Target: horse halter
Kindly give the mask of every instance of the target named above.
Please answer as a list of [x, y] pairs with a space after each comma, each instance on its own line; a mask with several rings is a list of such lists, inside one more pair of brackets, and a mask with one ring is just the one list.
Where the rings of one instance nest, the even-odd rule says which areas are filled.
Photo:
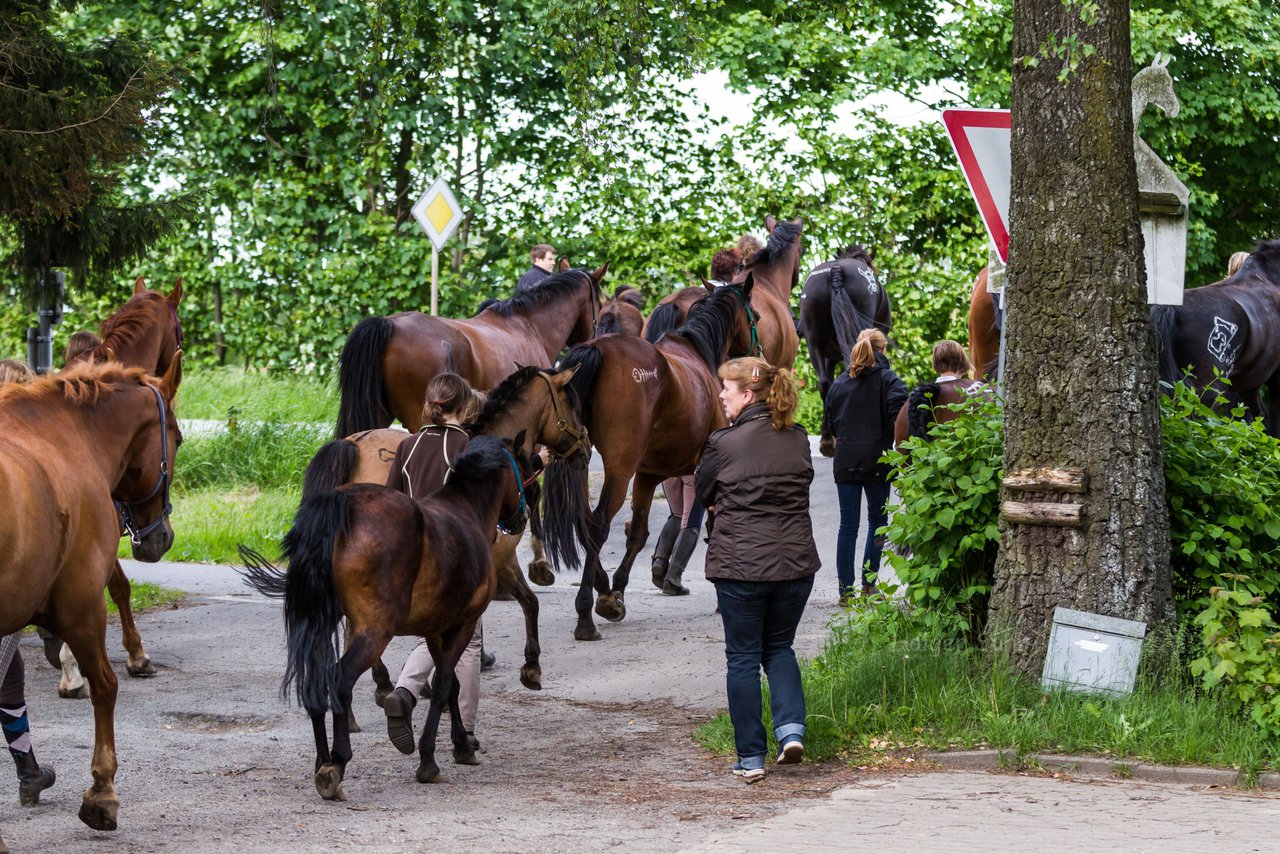
[[499, 532], [509, 535], [521, 533], [527, 522], [525, 483], [516, 460], [509, 450], [502, 448], [511, 463], [515, 477], [517, 493], [519, 498], [518, 505], [511, 515], [505, 518], [499, 518], [497, 525]]
[[575, 428], [563, 414], [555, 386], [550, 376], [545, 371], [538, 371], [538, 375], [547, 383], [549, 393], [557, 421], [557, 427], [562, 433], [566, 433], [575, 440], [565, 452], [553, 451], [559, 459], [567, 459], [587, 443], [585, 427], [581, 429]]
[[[159, 415], [161, 446], [161, 458], [160, 473], [154, 486], [144, 498], [134, 501], [113, 501], [124, 532], [130, 536], [131, 543], [135, 546], [140, 544], [143, 538], [149, 535], [161, 526], [171, 514], [172, 510], [169, 493], [171, 480], [167, 448], [167, 425], [165, 408], [162, 396], [156, 386], [148, 385], [156, 399]], [[134, 508], [147, 503], [159, 493], [163, 493], [163, 507], [160, 515], [152, 522], [139, 530], [133, 515]]]
[[174, 322], [176, 349], [182, 350], [184, 343], [184, 336], [179, 318], [175, 306], [166, 299], [166, 303], [170, 309], [170, 311]]
[[732, 291], [740, 300], [747, 316], [750, 329], [750, 344], [748, 355], [759, 357], [763, 357], [763, 347], [759, 337], [757, 326], [757, 318], [750, 305], [748, 299], [737, 286], [732, 286]]

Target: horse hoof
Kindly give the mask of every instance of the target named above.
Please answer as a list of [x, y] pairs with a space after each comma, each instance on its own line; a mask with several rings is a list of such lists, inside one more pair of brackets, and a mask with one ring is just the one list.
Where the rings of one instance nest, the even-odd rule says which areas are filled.
[[363, 732], [355, 717], [354, 719], [354, 714], [348, 714], [347, 718], [348, 720], [348, 732], [352, 734]]
[[373, 697], [377, 706], [381, 708], [383, 707], [386, 696], [394, 689], [390, 688], [385, 689], [380, 687], [375, 689]]
[[595, 611], [597, 615], [610, 622], [620, 622], [625, 618], [626, 608], [620, 593], [616, 593], [611, 596], [598, 596]]
[[75, 688], [66, 688], [60, 685], [58, 691], [60, 697], [66, 699], [88, 699], [90, 695], [89, 688], [86, 682]]
[[317, 791], [324, 800], [341, 801], [346, 800], [342, 787], [342, 775], [338, 768], [332, 765], [324, 765], [317, 771], [314, 778]]
[[102, 831], [113, 831], [117, 829], [118, 800], [114, 798], [106, 799], [100, 796], [94, 798], [90, 797], [92, 790], [88, 790], [85, 794], [78, 814], [81, 821], [92, 829]]
[[130, 660], [126, 666], [127, 671], [130, 676], [138, 678], [143, 678], [156, 675], [157, 671], [148, 655], [136, 661]]
[[430, 784], [442, 782], [444, 778], [438, 766], [434, 761], [421, 763], [415, 775], [417, 782], [424, 784]]
[[455, 764], [469, 766], [479, 766], [481, 763], [474, 751], [464, 751], [453, 750], [453, 759]]
[[829, 458], [834, 456], [834, 450], [835, 442], [833, 437], [824, 437], [820, 439], [819, 450], [821, 455]]
[[602, 636], [593, 624], [585, 627], [581, 626], [576, 627], [574, 631], [574, 639], [580, 641], [598, 641], [602, 640]]
[[537, 691], [542, 689], [541, 676], [541, 669], [525, 665], [521, 670], [520, 680], [522, 685], [528, 689]]
[[547, 560], [535, 560], [527, 567], [528, 580], [532, 583], [539, 586], [553, 586], [556, 577], [550, 564]]

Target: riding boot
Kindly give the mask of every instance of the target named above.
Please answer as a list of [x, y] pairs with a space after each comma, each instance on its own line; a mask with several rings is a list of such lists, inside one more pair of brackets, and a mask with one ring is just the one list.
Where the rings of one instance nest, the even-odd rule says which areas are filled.
[[49, 766], [42, 767], [36, 762], [33, 751], [22, 752], [10, 750], [15, 762], [19, 784], [19, 798], [21, 806], [38, 805], [41, 792], [54, 784], [56, 777], [54, 770]]
[[681, 531], [680, 527], [681, 521], [679, 517], [674, 515], [669, 515], [660, 533], [656, 543], [651, 565], [653, 585], [661, 590], [664, 586], [664, 581], [668, 572], [668, 567], [674, 544]]
[[663, 593], [667, 595], [680, 596], [689, 594], [689, 589], [682, 585], [682, 578], [686, 565], [697, 545], [699, 532], [695, 529], [687, 528], [679, 533], [663, 584]]
[[412, 724], [412, 713], [417, 701], [407, 688], [398, 687], [385, 698], [383, 707], [386, 715], [388, 735], [393, 744], [402, 754], [409, 755], [414, 752], [415, 742]]

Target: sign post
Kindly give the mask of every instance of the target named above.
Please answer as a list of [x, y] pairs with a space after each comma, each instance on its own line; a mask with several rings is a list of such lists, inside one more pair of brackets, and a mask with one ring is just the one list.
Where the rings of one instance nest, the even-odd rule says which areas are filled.
[[438, 314], [438, 262], [439, 252], [462, 220], [462, 210], [443, 178], [438, 178], [414, 205], [411, 212], [428, 236], [432, 243], [431, 290], [430, 315]]

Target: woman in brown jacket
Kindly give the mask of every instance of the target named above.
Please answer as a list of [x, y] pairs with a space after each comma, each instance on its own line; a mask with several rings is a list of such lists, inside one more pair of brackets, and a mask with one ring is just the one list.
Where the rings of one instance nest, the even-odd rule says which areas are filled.
[[813, 538], [808, 498], [813, 472], [808, 436], [794, 421], [797, 399], [792, 374], [757, 358], [739, 358], [720, 367], [723, 389], [720, 398], [731, 425], [710, 435], [695, 477], [698, 498], [712, 512], [705, 576], [714, 583], [725, 632], [728, 701], [738, 757], [733, 773], [750, 783], [763, 779], [768, 739], [761, 718], [760, 667], [769, 680], [774, 731], [779, 744], [778, 765], [802, 762], [806, 712], [799, 668], [792, 645], [820, 563]]

